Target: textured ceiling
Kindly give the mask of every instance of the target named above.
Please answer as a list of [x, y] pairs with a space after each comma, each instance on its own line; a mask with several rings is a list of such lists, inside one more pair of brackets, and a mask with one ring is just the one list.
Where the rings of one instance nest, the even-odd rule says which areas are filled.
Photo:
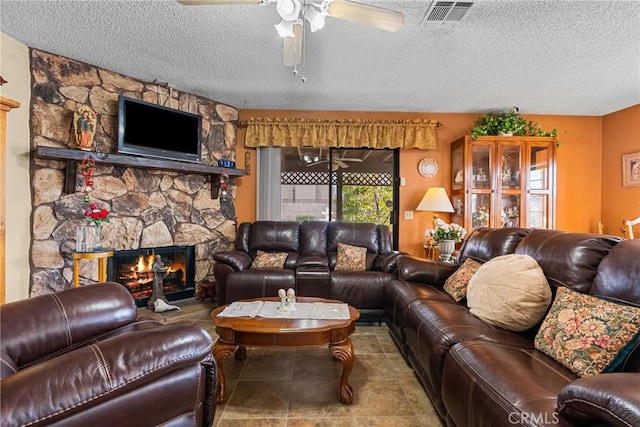
[[0, 1], [0, 30], [26, 45], [109, 69], [145, 81], [160, 80], [179, 90], [201, 95], [239, 108], [319, 110], [433, 112], [472, 112], [495, 111], [517, 105], [524, 114], [602, 115], [640, 103], [640, 0], [622, 1], [508, 1], [476, 0], [468, 15], [455, 27], [420, 25], [431, 0], [358, 0], [367, 4], [403, 11], [406, 25], [396, 34], [329, 17], [323, 30], [306, 36], [305, 84], [282, 64], [282, 41], [272, 26], [280, 21], [273, 5], [183, 6], [172, 0], [144, 1]]

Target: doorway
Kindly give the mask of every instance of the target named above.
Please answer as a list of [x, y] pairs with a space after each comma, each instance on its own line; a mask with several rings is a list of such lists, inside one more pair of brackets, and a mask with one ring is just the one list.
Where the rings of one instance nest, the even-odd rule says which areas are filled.
[[280, 189], [281, 197], [280, 205], [281, 219], [298, 221], [315, 220], [358, 222], [369, 222], [388, 225], [392, 233], [394, 248], [397, 248], [398, 232], [398, 181], [399, 169], [398, 150], [384, 149], [356, 149], [299, 147], [299, 148], [281, 148]]

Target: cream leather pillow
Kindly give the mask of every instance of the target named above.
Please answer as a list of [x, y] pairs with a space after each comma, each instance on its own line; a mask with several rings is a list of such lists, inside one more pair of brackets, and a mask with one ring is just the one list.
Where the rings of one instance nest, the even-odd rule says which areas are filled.
[[480, 266], [470, 280], [467, 291], [467, 302], [470, 312], [490, 324], [512, 331], [522, 331], [532, 328], [541, 320], [551, 302], [552, 296], [551, 290], [542, 270], [536, 261], [528, 255], [511, 254], [497, 257]]

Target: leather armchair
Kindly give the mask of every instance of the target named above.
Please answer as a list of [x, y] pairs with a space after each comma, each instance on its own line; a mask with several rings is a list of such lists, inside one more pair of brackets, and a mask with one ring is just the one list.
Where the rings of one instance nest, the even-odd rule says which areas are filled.
[[0, 410], [3, 426], [31, 425], [100, 426], [126, 425], [211, 426], [216, 406], [213, 399], [217, 378], [217, 368], [211, 355], [212, 337], [200, 327], [184, 324], [163, 324], [150, 320], [139, 320], [137, 308], [129, 292], [119, 283], [101, 283], [63, 291], [10, 303], [0, 307], [0, 323], [2, 327], [2, 339], [0, 345]]

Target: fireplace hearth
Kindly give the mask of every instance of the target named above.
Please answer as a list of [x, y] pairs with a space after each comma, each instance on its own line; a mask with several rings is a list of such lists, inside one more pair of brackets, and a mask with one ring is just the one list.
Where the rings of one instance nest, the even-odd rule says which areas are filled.
[[169, 246], [171, 247], [145, 248], [134, 250], [114, 251], [114, 255], [109, 260], [107, 268], [107, 279], [121, 284], [129, 290], [134, 298], [138, 307], [145, 307], [153, 291], [154, 275], [152, 268], [156, 255], [160, 255], [167, 269], [163, 277], [163, 290], [166, 297], [169, 301], [194, 297], [195, 293], [195, 246]]

